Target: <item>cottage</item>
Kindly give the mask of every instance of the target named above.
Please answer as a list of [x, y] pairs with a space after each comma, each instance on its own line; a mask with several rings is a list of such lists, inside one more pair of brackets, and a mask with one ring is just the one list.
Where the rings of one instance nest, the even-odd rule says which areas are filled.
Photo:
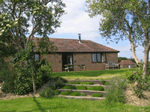
[[55, 55], [51, 53], [50, 53], [46, 56], [42, 54], [36, 54], [35, 56], [36, 60], [40, 60], [46, 58], [51, 64], [53, 72], [58, 72], [65, 71], [65, 65], [73, 65], [69, 67], [69, 70], [76, 71], [80, 71], [83, 69], [79, 66], [85, 65], [87, 71], [88, 70], [105, 70], [105, 63], [111, 61], [115, 63], [118, 63], [118, 53], [119, 51], [105, 46], [97, 43], [90, 40], [81, 40], [80, 34], [79, 36], [79, 40], [75, 39], [66, 39], [50, 38], [50, 41], [55, 43], [53, 44], [59, 49], [55, 52], [58, 53]]
[[133, 62], [129, 60], [123, 60], [119, 63], [120, 65], [120, 67], [125, 68], [131, 68], [136, 66], [137, 65]]
[[[51, 64], [53, 72], [58, 72], [65, 71], [66, 66], [64, 65], [70, 65], [69, 70], [70, 71], [79, 71], [83, 70], [82, 64], [83, 65], [84, 65], [87, 71], [88, 70], [105, 70], [105, 64], [109, 62], [110, 61], [114, 63], [118, 63], [118, 53], [119, 51], [105, 46], [97, 43], [90, 40], [81, 40], [80, 34], [79, 36], [79, 40], [77, 39], [66, 39], [50, 38], [50, 41], [55, 43], [53, 44], [59, 49], [56, 51], [56, 55], [55, 55], [51, 52], [50, 51], [48, 55], [44, 55], [39, 53], [35, 54], [35, 58], [38, 62], [39, 61], [45, 58], [50, 62], [51, 62]], [[6, 59], [6, 61], [10, 61], [12, 57], [10, 57]], [[38, 39], [34, 38], [34, 41], [37, 45], [37, 40]]]

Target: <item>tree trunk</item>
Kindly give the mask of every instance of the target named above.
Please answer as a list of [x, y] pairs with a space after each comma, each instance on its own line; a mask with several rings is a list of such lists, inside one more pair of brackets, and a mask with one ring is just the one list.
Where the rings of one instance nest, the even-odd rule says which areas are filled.
[[130, 40], [130, 42], [132, 49], [132, 53], [136, 63], [138, 65], [140, 62], [137, 56], [135, 51], [135, 47], [134, 42]]
[[34, 76], [33, 74], [32, 76], [33, 88], [34, 95], [36, 92], [36, 88]]
[[143, 77], [144, 79], [145, 75], [148, 75], [148, 66], [149, 52], [149, 45], [147, 45], [145, 46], [144, 55], [144, 59], [143, 72]]

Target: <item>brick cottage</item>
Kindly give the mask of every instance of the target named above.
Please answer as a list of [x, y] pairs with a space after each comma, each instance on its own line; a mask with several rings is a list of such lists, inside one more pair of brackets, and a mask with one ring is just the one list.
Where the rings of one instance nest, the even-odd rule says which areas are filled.
[[[82, 69], [78, 66], [75, 65], [85, 65], [86, 66], [86, 70], [104, 70], [105, 68], [105, 63], [111, 61], [115, 63], [118, 63], [118, 53], [119, 51], [113, 49], [97, 43], [90, 40], [81, 40], [80, 35], [79, 36], [79, 40], [75, 39], [66, 39], [50, 38], [50, 41], [55, 43], [53, 44], [59, 49], [55, 52], [58, 53], [55, 55], [51, 53], [50, 53], [47, 55], [46, 56], [42, 54], [35, 54], [35, 59], [39, 61], [45, 58], [50, 62], [51, 62], [51, 64], [53, 72], [60, 72], [65, 70], [65, 64], [73, 65], [75, 66], [70, 67], [69, 69], [73, 71], [81, 71]], [[33, 40], [36, 42], [36, 39]]]

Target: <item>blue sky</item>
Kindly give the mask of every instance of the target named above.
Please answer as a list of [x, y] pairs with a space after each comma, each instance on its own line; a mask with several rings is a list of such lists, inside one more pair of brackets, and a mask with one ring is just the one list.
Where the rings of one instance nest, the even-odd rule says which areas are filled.
[[[91, 40], [98, 43], [112, 48], [121, 51], [118, 54], [119, 57], [126, 57], [128, 58], [133, 57], [132, 54], [132, 52], [130, 50], [130, 42], [127, 40], [120, 41], [122, 40], [120, 40], [118, 44], [110, 42], [107, 44], [108, 41], [107, 41], [100, 36], [99, 31], [99, 24], [101, 16], [97, 16], [93, 18], [91, 18], [89, 17], [87, 12], [85, 12], [86, 7], [85, 5], [85, 1], [87, 0], [62, 0], [66, 5], [67, 6], [65, 9], [67, 13], [68, 14], [63, 15], [61, 18], [62, 23], [60, 28], [57, 28], [56, 33], [55, 33], [52, 35], [49, 36], [52, 38], [59, 38], [74, 39], [78, 39], [78, 33], [81, 33], [81, 39], [84, 40]], [[144, 51], [143, 47], [138, 47], [136, 51], [136, 53], [139, 59], [140, 60], [144, 58], [143, 49]]]

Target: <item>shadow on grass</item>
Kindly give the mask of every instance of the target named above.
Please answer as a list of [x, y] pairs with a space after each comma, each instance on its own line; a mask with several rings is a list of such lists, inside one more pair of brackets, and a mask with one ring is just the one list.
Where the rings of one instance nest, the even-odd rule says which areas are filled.
[[31, 97], [33, 98], [33, 102], [34, 101], [41, 112], [46, 112], [44, 108], [42, 108], [42, 107], [38, 101], [37, 101], [35, 96]]

